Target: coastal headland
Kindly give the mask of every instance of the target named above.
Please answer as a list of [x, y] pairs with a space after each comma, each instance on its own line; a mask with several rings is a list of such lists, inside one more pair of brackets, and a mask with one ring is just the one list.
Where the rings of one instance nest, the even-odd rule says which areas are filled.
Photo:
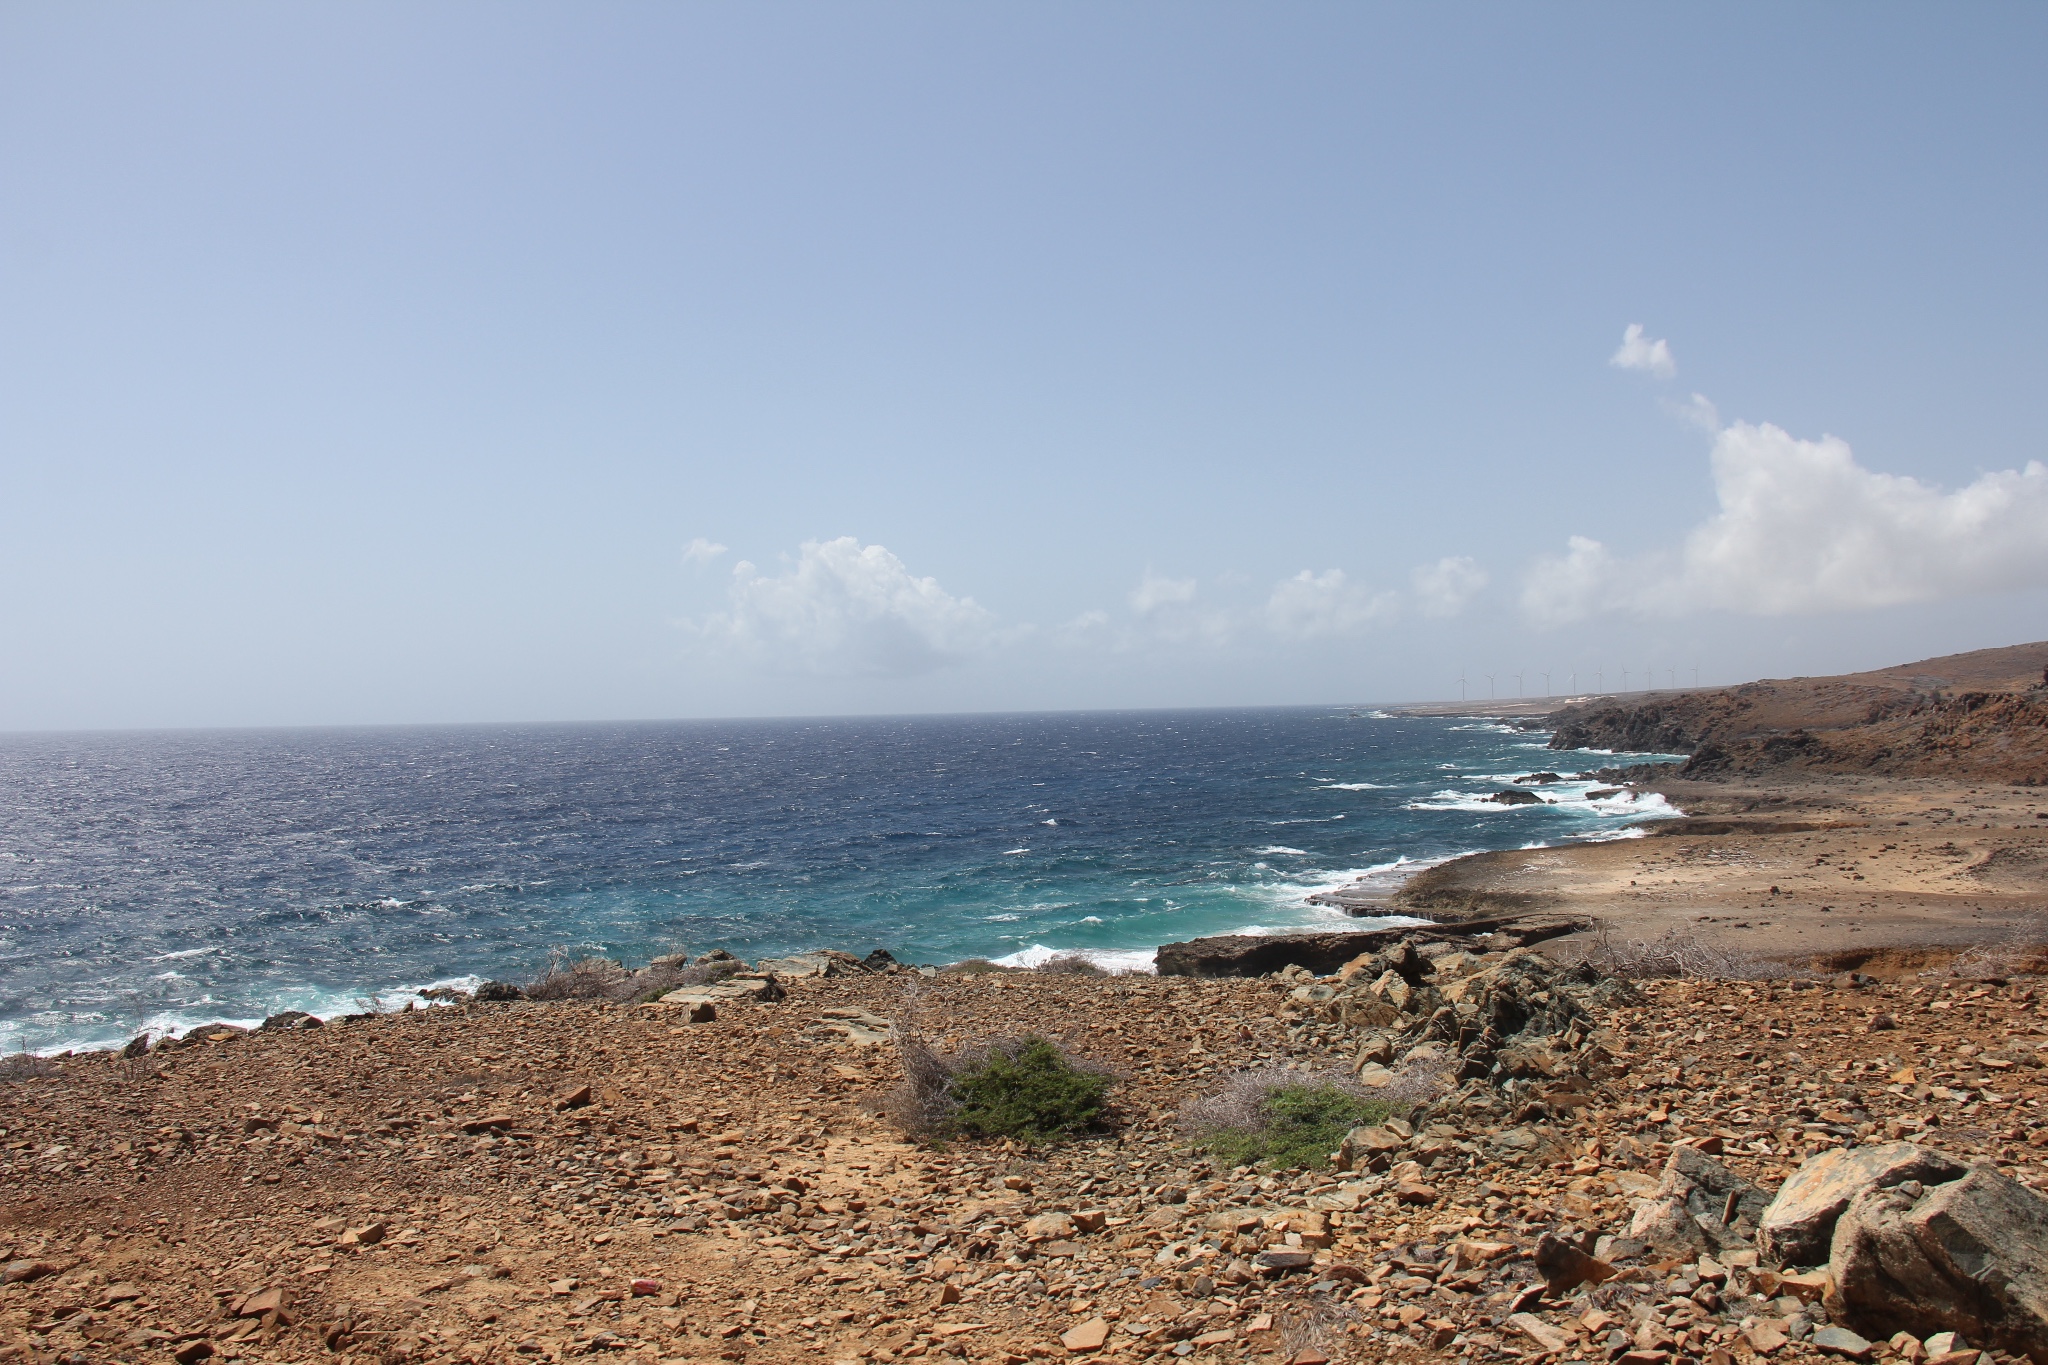
[[1476, 854], [1426, 870], [1384, 900], [1387, 909], [1441, 919], [1543, 912], [1582, 915], [1594, 926], [1556, 945], [1567, 953], [1595, 938], [1649, 940], [1680, 933], [1728, 951], [1831, 968], [1919, 967], [1962, 951], [2023, 951], [2048, 939], [2048, 642], [1980, 651], [1854, 675], [1764, 681], [1731, 688], [1570, 699], [1538, 713], [1530, 703], [1464, 710], [1553, 731], [1552, 748], [1686, 755], [1683, 761], [1612, 771], [1617, 786], [1661, 796], [1683, 815], [1641, 823], [1644, 838]]
[[[1796, 697], [1837, 698], [1844, 679], [1721, 692], [1582, 701], [1532, 721], [1577, 744], [1647, 727], [1660, 751], [1691, 757], [1634, 778], [1684, 812], [1635, 839], [1462, 858], [1413, 878], [1392, 905], [1435, 923], [1330, 946], [1313, 964], [1246, 958], [1233, 974], [1107, 976], [1079, 970], [925, 969], [835, 953], [720, 970], [724, 983], [665, 992], [566, 1000], [487, 990], [433, 1009], [204, 1028], [106, 1053], [8, 1060], [0, 1074], [0, 1360], [174, 1362], [855, 1361], [1136, 1362], [1603, 1361], [1629, 1365], [1814, 1365], [1823, 1360], [1982, 1365], [2048, 1359], [2046, 1115], [2048, 1008], [2033, 951], [2047, 848], [2029, 718], [2042, 700], [2022, 671], [1997, 688], [1933, 660], [1863, 709], [1798, 712]], [[1116, 1078], [1101, 1130], [1042, 1147], [908, 1134], [889, 1117], [908, 1037], [946, 1050], [1035, 1033]], [[1277, 1067], [1383, 1099], [1385, 1115], [1306, 1166], [1232, 1166], [1206, 1148], [1195, 1102]], [[1902, 1304], [1878, 1254], [1907, 1257], [1925, 1292]], [[1885, 1233], [1884, 1217], [1934, 1229], [1919, 1253]], [[1928, 770], [1941, 744], [1973, 755], [1954, 776]]]

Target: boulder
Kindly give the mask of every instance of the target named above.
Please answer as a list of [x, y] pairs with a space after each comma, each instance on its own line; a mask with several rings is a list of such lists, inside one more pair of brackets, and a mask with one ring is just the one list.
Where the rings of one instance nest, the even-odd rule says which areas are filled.
[[1665, 1253], [1691, 1259], [1710, 1250], [1744, 1246], [1769, 1202], [1760, 1190], [1696, 1147], [1678, 1146], [1671, 1154], [1654, 1195], [1637, 1208], [1627, 1235]]
[[1956, 1180], [1928, 1187], [1914, 1181], [1862, 1191], [1837, 1218], [1831, 1246], [1828, 1312], [1860, 1331], [1881, 1338], [1902, 1330], [1920, 1338], [1942, 1331], [2048, 1363], [2048, 1199], [1985, 1165]]
[[1543, 804], [1542, 798], [1533, 792], [1519, 789], [1503, 789], [1484, 799], [1501, 805], [1516, 805]]
[[760, 975], [790, 979], [838, 978], [862, 974], [866, 970], [860, 959], [847, 952], [826, 949], [808, 952], [778, 959], [765, 959], [755, 966]]
[[1770, 1265], [1817, 1265], [1828, 1259], [1836, 1221], [1855, 1198], [1868, 1190], [1894, 1187], [1910, 1180], [1933, 1185], [1961, 1178], [1965, 1167], [1945, 1155], [1903, 1141], [1872, 1146], [1832, 1150], [1807, 1160], [1783, 1185], [1759, 1218], [1757, 1246], [1761, 1260]]
[[486, 981], [477, 988], [472, 997], [474, 1001], [481, 1003], [499, 1003], [516, 1001], [523, 998], [523, 994], [518, 986], [508, 982], [496, 981]]

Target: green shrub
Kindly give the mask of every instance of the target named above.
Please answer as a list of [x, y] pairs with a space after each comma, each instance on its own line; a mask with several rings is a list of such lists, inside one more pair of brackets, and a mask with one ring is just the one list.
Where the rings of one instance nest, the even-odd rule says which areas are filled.
[[1112, 1075], [1069, 1058], [1058, 1046], [1037, 1034], [988, 1042], [946, 1056], [935, 1052], [913, 1029], [898, 1032], [897, 1045], [905, 1064], [905, 1083], [885, 1106], [908, 1133], [925, 1138], [956, 1136], [1012, 1139], [1032, 1146], [1059, 1140], [1104, 1126]]
[[1237, 1077], [1225, 1092], [1190, 1106], [1186, 1121], [1212, 1156], [1229, 1166], [1262, 1166], [1269, 1169], [1321, 1168], [1352, 1127], [1380, 1123], [1400, 1112], [1401, 1105], [1365, 1094], [1333, 1077], [1282, 1071], [1278, 1068]]
[[1064, 1138], [1095, 1127], [1101, 1120], [1111, 1079], [1106, 1075], [1076, 1067], [1054, 1044], [1039, 1036], [1025, 1036], [1013, 1049], [991, 1048], [981, 1065], [956, 1072], [952, 1079], [953, 1110], [947, 1123], [953, 1132], [983, 1137], [1010, 1138], [1033, 1145]]

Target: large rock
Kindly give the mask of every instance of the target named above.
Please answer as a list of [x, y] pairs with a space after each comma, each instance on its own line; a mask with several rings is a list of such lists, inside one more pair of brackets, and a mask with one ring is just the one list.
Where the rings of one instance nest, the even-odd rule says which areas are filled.
[[661, 996], [657, 1004], [695, 1009], [708, 1004], [712, 1006], [751, 1002], [773, 1002], [783, 998], [786, 993], [772, 976], [735, 975], [726, 978], [718, 984], [683, 988]]
[[1673, 1150], [1654, 1195], [1637, 1208], [1627, 1235], [1668, 1254], [1690, 1257], [1709, 1250], [1744, 1247], [1768, 1204], [1764, 1193], [1697, 1148], [1681, 1145]]
[[1831, 1247], [1828, 1311], [1868, 1335], [1883, 1337], [1902, 1330], [1920, 1338], [1944, 1330], [2048, 1364], [2048, 1200], [1988, 1167], [1977, 1167], [1960, 1179], [1929, 1187], [1910, 1181], [1888, 1188], [1871, 1188], [1858, 1195], [1837, 1219]]
[[777, 959], [765, 959], [756, 964], [756, 973], [786, 979], [836, 978], [863, 974], [868, 970], [860, 959], [845, 951], [826, 949], [813, 951]]
[[1296, 964], [1318, 975], [1332, 974], [1361, 954], [1396, 943], [1413, 929], [1386, 930], [1293, 935], [1230, 935], [1166, 944], [1156, 950], [1155, 965], [1159, 976], [1232, 977], [1265, 975]]
[[1856, 1197], [1868, 1190], [1887, 1188], [1911, 1181], [1934, 1185], [1962, 1177], [1966, 1168], [1951, 1158], [1910, 1143], [1896, 1142], [1874, 1146], [1833, 1150], [1809, 1159], [1785, 1182], [1760, 1218], [1757, 1243], [1760, 1259], [1770, 1265], [1815, 1265], [1827, 1260], [1837, 1219]]

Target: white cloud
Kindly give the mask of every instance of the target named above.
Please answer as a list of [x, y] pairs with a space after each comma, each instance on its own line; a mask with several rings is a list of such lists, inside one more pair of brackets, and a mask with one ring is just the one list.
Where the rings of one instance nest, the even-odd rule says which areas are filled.
[[1341, 569], [1331, 569], [1319, 574], [1307, 569], [1275, 586], [1264, 610], [1267, 623], [1276, 633], [1299, 640], [1349, 634], [1394, 615], [1398, 607], [1398, 595], [1351, 583]]
[[727, 552], [728, 547], [703, 537], [697, 537], [692, 539], [683, 551], [682, 558], [686, 563], [699, 564], [707, 564]]
[[931, 577], [914, 577], [896, 556], [880, 545], [862, 546], [854, 536], [802, 544], [797, 560], [778, 576], [764, 576], [747, 560], [734, 565], [729, 610], [714, 614], [693, 628], [706, 640], [736, 649], [770, 665], [819, 673], [900, 676], [927, 672], [959, 661], [990, 646], [995, 640], [992, 615], [969, 598], [950, 595]]
[[1662, 339], [1651, 340], [1645, 337], [1643, 325], [1631, 323], [1625, 330], [1622, 343], [1610, 358], [1609, 364], [1618, 368], [1648, 372], [1660, 378], [1670, 378], [1676, 374], [1675, 360], [1667, 342]]
[[1170, 579], [1157, 574], [1148, 568], [1129, 598], [1131, 608], [1141, 614], [1148, 614], [1162, 607], [1189, 603], [1194, 600], [1198, 588], [1194, 579]]
[[1626, 605], [1627, 584], [1615, 582], [1612, 557], [1599, 542], [1581, 535], [1570, 536], [1566, 555], [1540, 557], [1525, 578], [1522, 595], [1523, 612], [1540, 624], [1560, 624]]
[[1442, 618], [1458, 615], [1477, 592], [1489, 582], [1487, 573], [1471, 557], [1455, 556], [1441, 559], [1432, 565], [1420, 566], [1411, 571], [1410, 578], [1417, 607], [1424, 616]]
[[1706, 607], [1767, 616], [1872, 608], [2048, 584], [2048, 467], [2032, 461], [2023, 469], [1989, 472], [1951, 493], [1909, 477], [1874, 472], [1858, 465], [1849, 446], [1839, 439], [1801, 440], [1773, 425], [1736, 422], [1718, 433], [1711, 457], [1719, 511], [1689, 534], [1677, 555], [1632, 562], [1617, 561], [1598, 542], [1574, 536], [1566, 555], [1538, 561], [1523, 587], [1524, 608], [1538, 620], [1562, 622], [1607, 609], [1671, 614]]

